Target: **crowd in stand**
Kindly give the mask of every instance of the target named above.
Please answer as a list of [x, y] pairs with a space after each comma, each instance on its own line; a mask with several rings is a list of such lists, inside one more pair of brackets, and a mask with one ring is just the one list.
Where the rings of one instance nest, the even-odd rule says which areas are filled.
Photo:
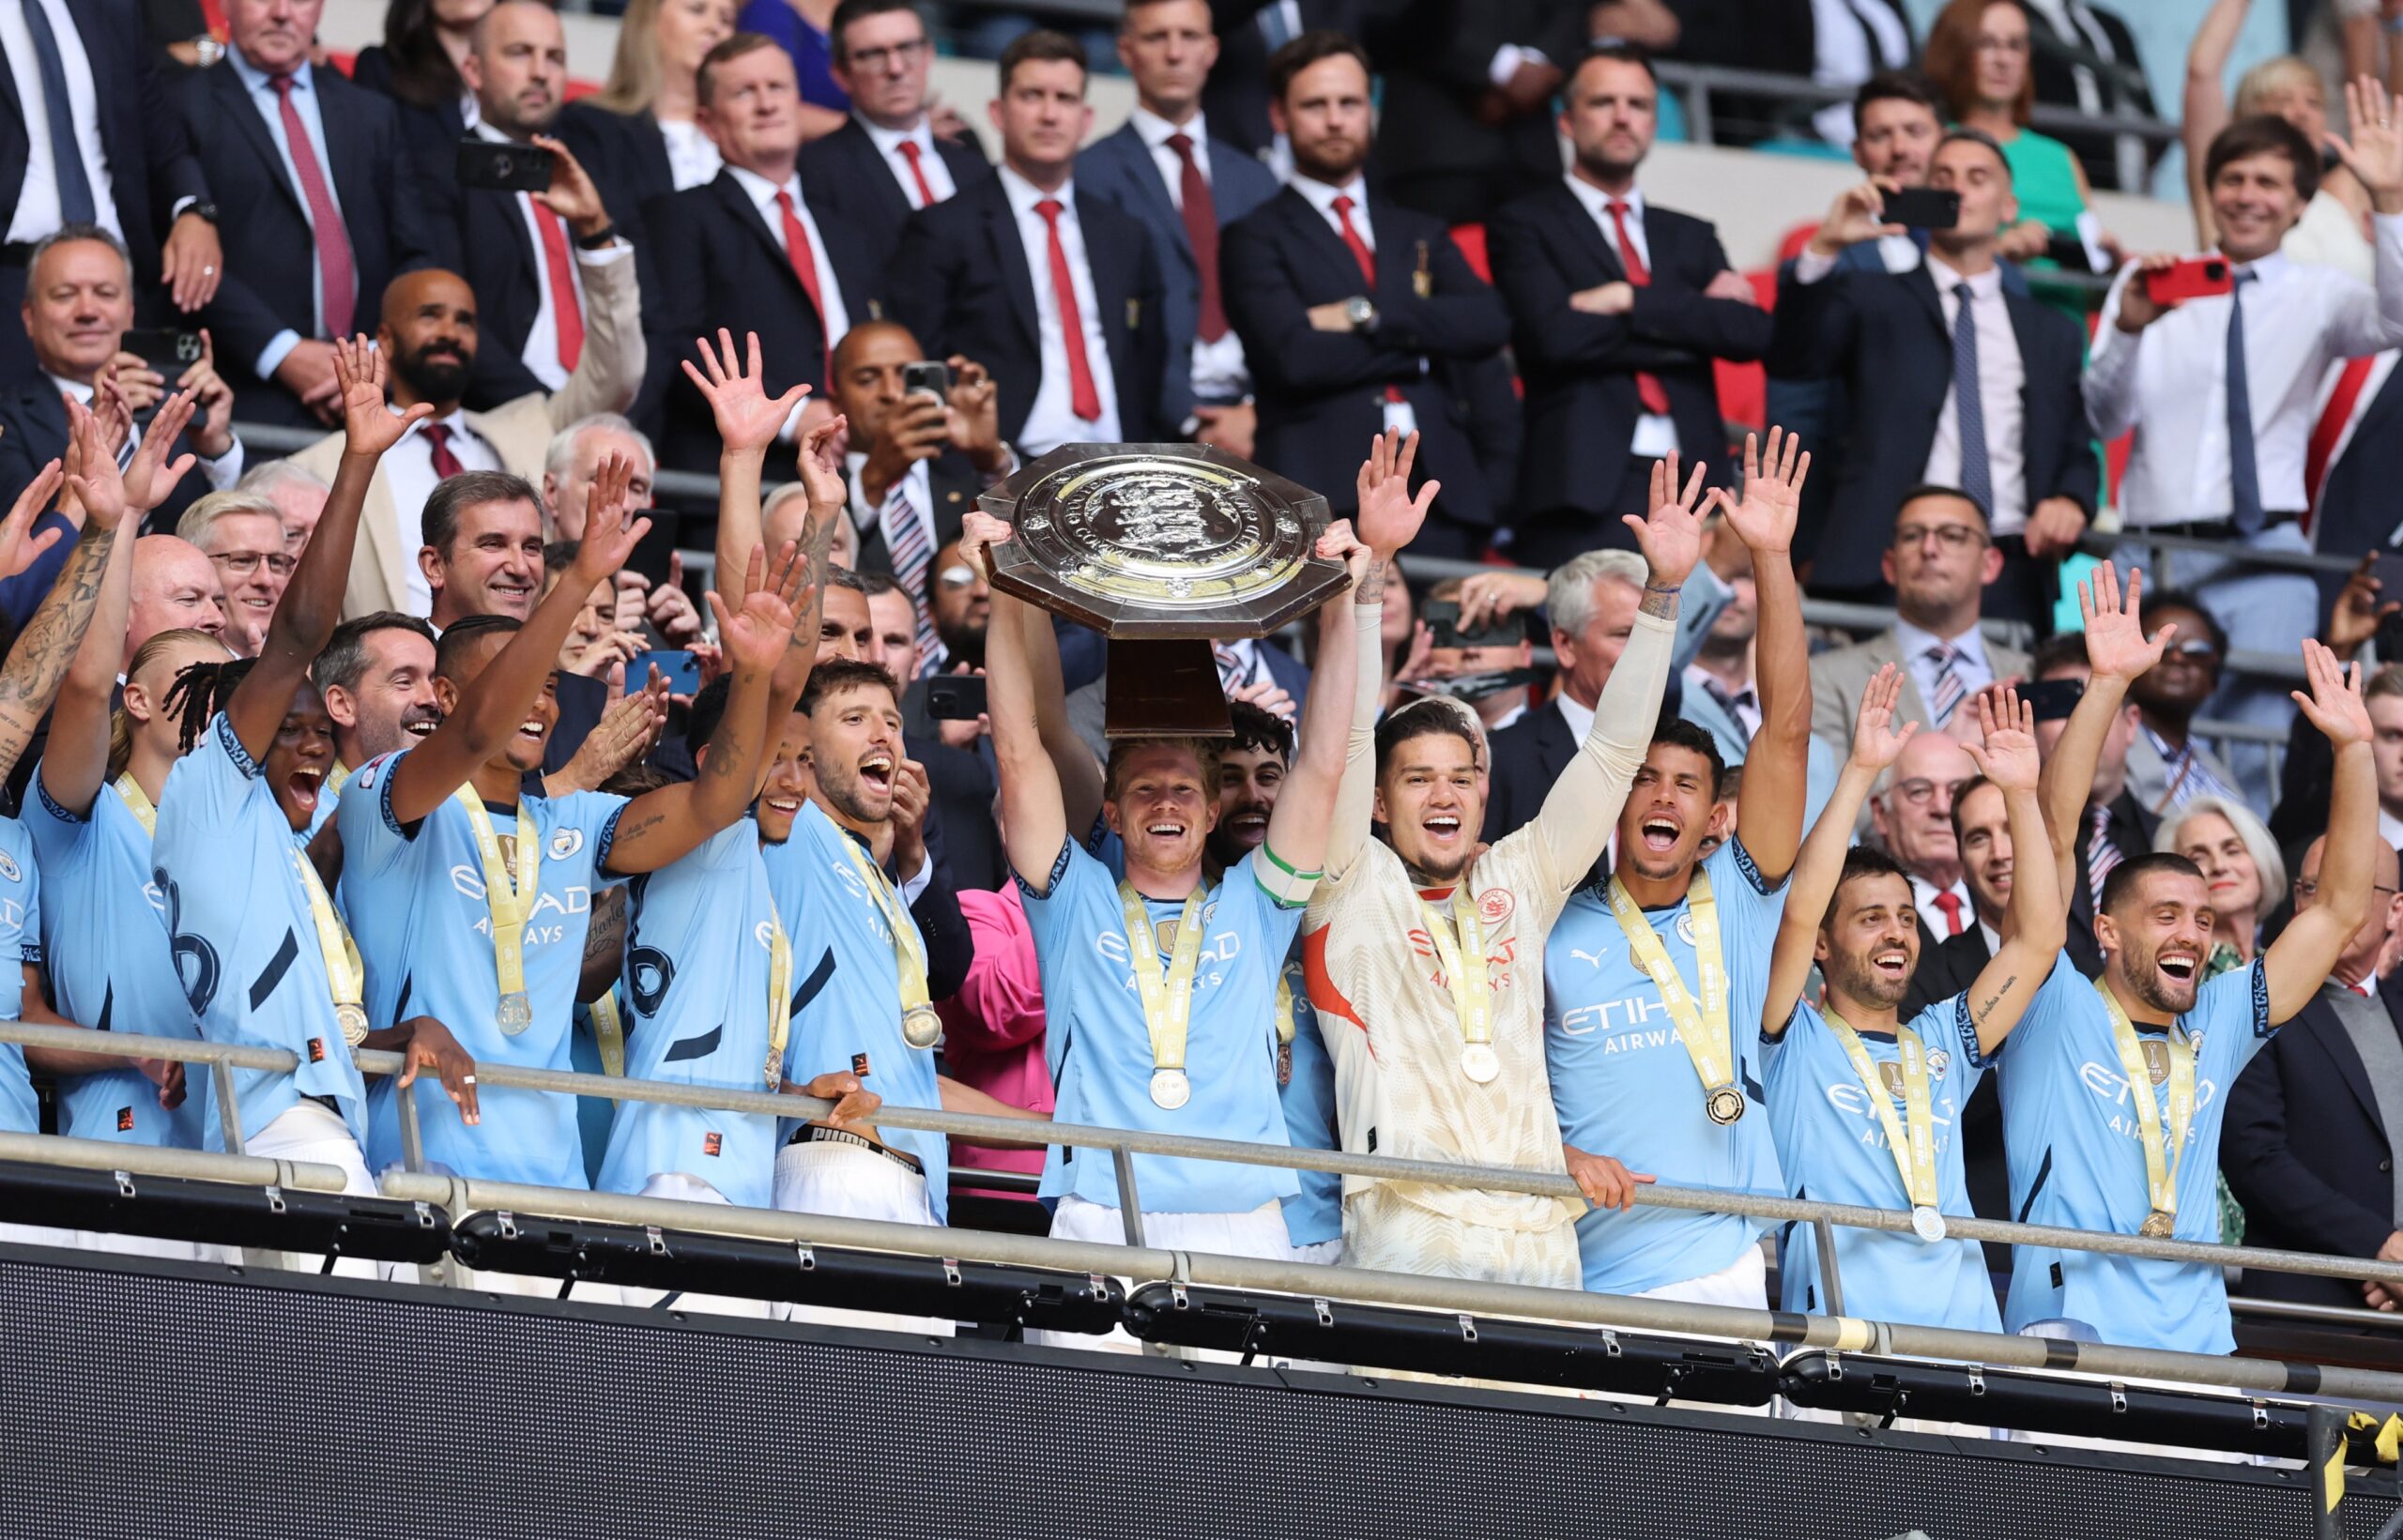
[[[1923, 41], [1885, 0], [1830, 7], [1769, 66], [1858, 90], [1774, 129], [1845, 146], [1862, 175], [1759, 285], [1644, 167], [1670, 110], [1646, 45], [1746, 65], [1707, 5], [1129, 0], [1111, 42], [1138, 105], [1096, 137], [1084, 42], [1037, 28], [1000, 50], [987, 142], [929, 90], [934, 38], [908, 0], [634, 0], [604, 89], [571, 103], [562, 20], [540, 0], [395, 0], [385, 42], [338, 69], [315, 46], [321, 0], [225, 0], [191, 31], [167, 4], [0, 0], [15, 150], [0, 325], [0, 756], [16, 816], [0, 819], [0, 1017], [91, 1029], [92, 1049], [0, 1048], [0, 1129], [286, 1157], [336, 1165], [360, 1195], [403, 1160], [400, 1101], [413, 1098], [427, 1165], [466, 1178], [943, 1225], [955, 1166], [1036, 1173], [1053, 1235], [1123, 1239], [1112, 1164], [1044, 1140], [1044, 1120], [1568, 1174], [1588, 1201], [1136, 1155], [1150, 1244], [1730, 1304], [1783, 1307], [1827, 1310], [1812, 1231], [1633, 1201], [1645, 1182], [1911, 1210], [1915, 1233], [1837, 1232], [1847, 1314], [2224, 1353], [2234, 1344], [2217, 1269], [2032, 1247], [1989, 1260], [1945, 1215], [2403, 1259], [2403, 1011], [2383, 981], [2403, 955], [2403, 663], [2374, 561], [2325, 583], [2285, 557], [2387, 547], [2403, 408], [2403, 101], [2365, 75], [2334, 130], [2320, 74], [2290, 57], [2218, 86], [2244, 3], [2218, 0], [2195, 41], [2186, 125], [2203, 257], [2122, 252], [2089, 206], [2113, 149], [2029, 129], [2032, 101], [2134, 108], [2127, 28], [2092, 6], [1952, 0]], [[1231, 737], [1110, 737], [1104, 639], [994, 587], [987, 492], [1063, 445], [1207, 445], [1324, 494], [1346, 590], [1283, 638], [1215, 643]], [[479, 1066], [582, 1070], [832, 1102], [791, 1119], [479, 1086]], [[111, 1029], [290, 1051], [297, 1071], [236, 1071], [230, 1109], [196, 1070], [105, 1052]], [[972, 1148], [877, 1121], [887, 1105], [1018, 1119], [1023, 1145]], [[1759, 361], [1772, 428], [1731, 450], [1716, 370]], [[2382, 1288], [2271, 1274], [2255, 1291], [2392, 1310]], [[1807, 628], [1804, 594], [1891, 610], [1865, 640]], [[242, 440], [253, 423], [323, 435], [283, 459]], [[714, 477], [716, 498], [654, 496], [664, 469]], [[357, 1047], [402, 1052], [404, 1074], [362, 1077]], [[2071, 274], [2115, 272], [2091, 318]]]

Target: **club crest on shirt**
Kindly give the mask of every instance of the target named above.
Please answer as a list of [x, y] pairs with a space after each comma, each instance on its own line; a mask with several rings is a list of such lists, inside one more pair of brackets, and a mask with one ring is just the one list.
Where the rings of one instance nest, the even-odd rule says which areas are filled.
[[1926, 1065], [1930, 1079], [1941, 1080], [1949, 1069], [1950, 1056], [1947, 1050], [1938, 1048], [1929, 1050], [1926, 1055]]
[[21, 880], [22, 875], [19, 865], [6, 851], [0, 851], [0, 877], [13, 882]]
[[1480, 921], [1487, 925], [1498, 924], [1508, 919], [1515, 907], [1514, 898], [1507, 889], [1496, 888], [1487, 890], [1478, 896], [1477, 905]]
[[1676, 935], [1690, 947], [1697, 946], [1696, 937], [1691, 913], [1688, 910], [1679, 914], [1674, 926]]
[[584, 835], [581, 830], [564, 826], [555, 831], [548, 846], [548, 854], [551, 859], [561, 860], [571, 857], [582, 848], [584, 842]]

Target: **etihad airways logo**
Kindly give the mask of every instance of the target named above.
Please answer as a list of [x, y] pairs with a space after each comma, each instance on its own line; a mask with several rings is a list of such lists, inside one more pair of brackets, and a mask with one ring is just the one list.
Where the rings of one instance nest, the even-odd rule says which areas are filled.
[[[2131, 1138], [2142, 1139], [2141, 1121], [2135, 1106], [2130, 1084], [2120, 1064], [2087, 1060], [2079, 1066], [2078, 1077], [2083, 1086], [2110, 1108], [2105, 1119], [2113, 1131]], [[2189, 1122], [2187, 1144], [2193, 1144], [2202, 1130], [2203, 1121], [2198, 1115], [2215, 1102], [2216, 1082], [2197, 1077], [2195, 1106], [2197, 1116]], [[2166, 1085], [2167, 1076], [2166, 1057], [2147, 1053], [2148, 1068], [2155, 1086]], [[2159, 1045], [2148, 1041], [2143, 1045], [2150, 1050]], [[2158, 1094], [2148, 1088], [2159, 1103]]]

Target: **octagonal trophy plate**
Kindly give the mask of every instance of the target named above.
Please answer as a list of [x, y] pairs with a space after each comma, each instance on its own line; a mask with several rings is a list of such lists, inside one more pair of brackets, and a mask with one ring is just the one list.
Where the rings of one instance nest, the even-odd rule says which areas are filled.
[[993, 551], [993, 585], [1004, 592], [1103, 632], [1110, 639], [1107, 725], [1110, 736], [1207, 735], [1230, 731], [1226, 708], [1209, 642], [1271, 634], [1345, 589], [1344, 565], [1312, 554], [1330, 515], [1324, 496], [1213, 448], [1183, 443], [1156, 445], [1070, 445], [1045, 455], [982, 496], [979, 506], [1014, 526], [1015, 539]]

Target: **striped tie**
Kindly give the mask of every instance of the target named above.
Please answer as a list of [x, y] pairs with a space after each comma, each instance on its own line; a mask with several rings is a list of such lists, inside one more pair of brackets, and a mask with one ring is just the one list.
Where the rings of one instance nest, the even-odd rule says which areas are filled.
[[2122, 861], [2122, 856], [2111, 839], [2108, 831], [2110, 814], [2107, 806], [2096, 805], [2089, 810], [2091, 834], [2086, 864], [2089, 893], [2096, 908], [2100, 908], [2102, 889], [2108, 875]]
[[912, 603], [915, 637], [920, 655], [925, 656], [937, 644], [930, 615], [930, 599], [927, 581], [933, 552], [928, 537], [911, 502], [906, 480], [891, 486], [879, 521], [895, 578]]
[[1959, 656], [1958, 651], [1941, 643], [1928, 648], [1923, 657], [1936, 668], [1930, 703], [1934, 725], [1940, 729], [1947, 725], [1968, 691], [1954, 666]]

